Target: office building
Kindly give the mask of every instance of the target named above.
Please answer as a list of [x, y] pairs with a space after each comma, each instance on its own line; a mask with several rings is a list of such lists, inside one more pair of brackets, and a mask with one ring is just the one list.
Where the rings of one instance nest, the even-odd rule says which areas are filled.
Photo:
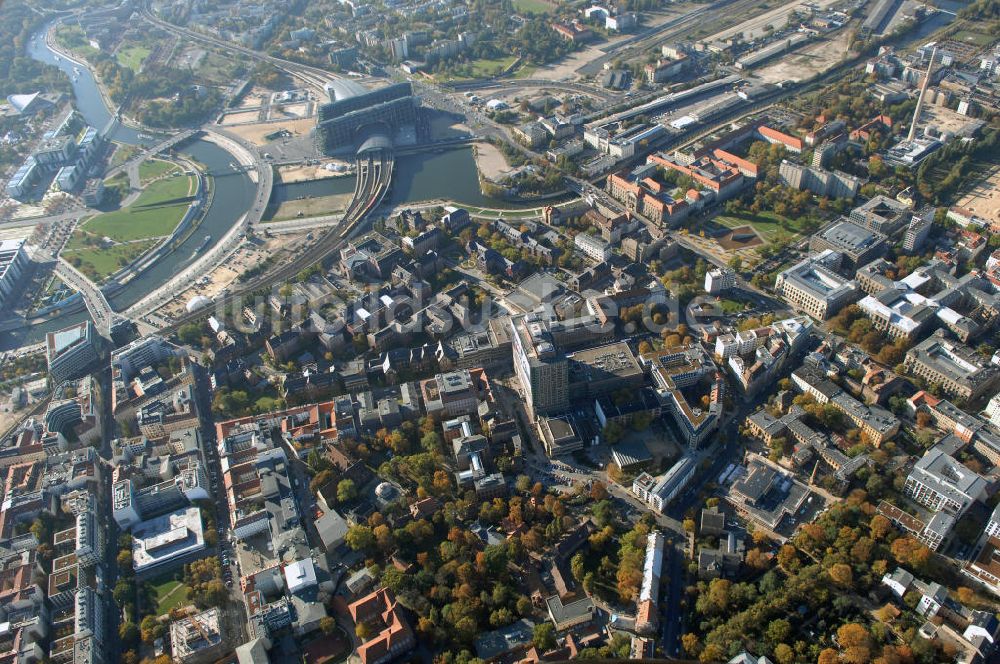
[[536, 313], [511, 318], [511, 339], [514, 368], [524, 392], [528, 413], [532, 416], [565, 410], [569, 404], [568, 384], [569, 380], [568, 362], [564, 354], [557, 349], [547, 322], [543, 321]]
[[816, 367], [805, 365], [792, 372], [791, 379], [794, 386], [800, 391], [810, 395], [820, 404], [830, 404], [847, 416], [867, 437], [876, 448], [899, 432], [900, 421], [888, 411], [876, 405], [865, 405], [853, 398]]
[[911, 214], [909, 208], [904, 204], [892, 198], [882, 195], [876, 195], [872, 199], [853, 209], [849, 215], [850, 220], [869, 230], [888, 235], [896, 230], [909, 220]]
[[601, 239], [592, 236], [586, 233], [581, 232], [576, 235], [574, 239], [574, 245], [579, 251], [592, 260], [599, 262], [607, 261], [612, 255], [611, 245]]
[[735, 287], [736, 283], [736, 276], [735, 271], [727, 268], [717, 268], [709, 270], [706, 274], [704, 287], [707, 293], [714, 295]]
[[223, 653], [225, 644], [221, 634], [219, 609], [213, 608], [170, 622], [170, 632], [171, 652], [173, 660], [179, 664], [206, 664], [219, 658]]
[[919, 252], [923, 246], [928, 236], [933, 225], [933, 217], [931, 214], [913, 215], [908, 225], [904, 236], [903, 245], [903, 250], [907, 252], [914, 253]]
[[946, 339], [943, 332], [939, 331], [908, 351], [904, 360], [904, 366], [911, 373], [929, 382], [938, 384], [944, 392], [971, 401], [995, 390], [1000, 381], [1000, 367], [984, 361], [972, 350], [966, 346]]
[[842, 258], [841, 254], [828, 249], [817, 255], [810, 256], [778, 275], [775, 286], [776, 293], [797, 310], [801, 311], [819, 320], [825, 320], [836, 314], [842, 307], [854, 301], [859, 294], [855, 283], [838, 275], [835, 270], [839, 268]]
[[[722, 378], [714, 364], [699, 344], [692, 344], [688, 346], [676, 346], [642, 354], [639, 359], [653, 377], [658, 396], [666, 409], [671, 415], [683, 438], [691, 448], [697, 447], [717, 427], [722, 411]], [[707, 409], [689, 404], [683, 391], [709, 378], [713, 381], [709, 393], [709, 405]]]
[[829, 223], [814, 234], [810, 240], [810, 250], [817, 253], [828, 250], [842, 254], [841, 269], [852, 275], [859, 266], [864, 266], [886, 252], [886, 238], [883, 234], [868, 230], [844, 218], [840, 218]]
[[0, 307], [7, 306], [13, 303], [15, 299], [10, 298], [17, 288], [18, 283], [29, 261], [27, 254], [24, 248], [25, 238], [19, 238], [0, 241]]
[[99, 345], [99, 338], [93, 324], [89, 320], [46, 335], [45, 346], [49, 374], [53, 385], [82, 376], [98, 359]]
[[845, 198], [853, 200], [857, 193], [861, 182], [859, 178], [840, 171], [830, 170], [813, 166], [811, 167], [783, 160], [779, 167], [779, 181], [784, 185], [799, 190], [807, 190], [819, 196], [831, 198]]
[[904, 493], [918, 503], [935, 512], [944, 511], [957, 519], [961, 517], [972, 503], [986, 498], [988, 485], [985, 479], [940, 449], [936, 447], [927, 451], [915, 465], [908, 475], [904, 487]]
[[665, 540], [663, 535], [660, 531], [654, 530], [648, 534], [647, 539], [643, 572], [643, 579], [638, 600], [635, 626], [638, 633], [643, 634], [651, 634], [656, 630], [659, 607], [659, 590], [665, 547]]
[[200, 511], [198, 507], [189, 507], [138, 524], [132, 528], [132, 549], [134, 570], [137, 575], [146, 575], [154, 570], [158, 573], [190, 561], [205, 549], [205, 543]]
[[632, 486], [632, 492], [641, 500], [658, 511], [664, 512], [669, 504], [684, 488], [693, 476], [697, 468], [697, 464], [692, 456], [684, 454], [666, 473], [656, 478], [645, 472], [641, 473], [634, 480]]

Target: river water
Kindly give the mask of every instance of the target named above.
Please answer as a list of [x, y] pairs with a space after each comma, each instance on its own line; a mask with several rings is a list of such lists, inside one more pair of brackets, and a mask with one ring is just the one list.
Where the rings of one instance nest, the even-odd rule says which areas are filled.
[[[183, 152], [206, 166], [213, 176], [214, 199], [198, 228], [173, 252], [109, 297], [109, 302], [116, 311], [124, 310], [159, 286], [186, 266], [197, 246], [210, 234], [216, 243], [236, 224], [246, 211], [255, 191], [255, 185], [246, 174], [234, 170], [231, 166], [235, 160], [228, 152], [211, 142], [198, 140], [184, 146]], [[470, 147], [431, 154], [401, 156], [397, 160], [389, 202], [395, 204], [432, 199], [446, 199], [483, 207], [512, 207], [511, 203], [484, 197], [480, 191], [474, 157]], [[106, 105], [91, 71], [84, 65], [68, 60], [52, 51], [44, 41], [48, 26], [31, 37], [27, 51], [30, 57], [60, 68], [72, 81], [75, 106], [88, 124], [103, 129], [111, 124], [110, 139], [125, 145], [150, 144], [156, 140], [120, 123], [111, 123], [114, 114]], [[86, 310], [72, 314], [66, 314], [10, 332], [0, 333], [0, 350], [42, 340], [45, 333], [80, 322], [88, 317]], [[312, 182], [276, 186], [273, 195], [277, 201], [308, 196], [319, 196], [353, 192], [353, 176]]]

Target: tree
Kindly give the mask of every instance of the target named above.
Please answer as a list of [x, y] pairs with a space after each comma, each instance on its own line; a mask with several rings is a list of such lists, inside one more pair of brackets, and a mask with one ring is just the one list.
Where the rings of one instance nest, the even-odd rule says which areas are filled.
[[119, 637], [124, 647], [130, 648], [136, 645], [140, 638], [140, 630], [132, 621], [126, 621], [119, 626]]
[[871, 657], [872, 638], [868, 631], [861, 625], [857, 623], [848, 623], [841, 626], [837, 631], [838, 641], [843, 651], [842, 660], [851, 664], [865, 664], [870, 661]]
[[827, 571], [833, 581], [842, 587], [849, 588], [853, 585], [853, 571], [849, 565], [841, 563], [836, 563]]
[[891, 523], [888, 518], [880, 514], [877, 514], [871, 518], [870, 529], [871, 537], [877, 541], [885, 538], [891, 530]]
[[608, 498], [609, 494], [606, 487], [603, 482], [598, 481], [594, 481], [591, 487], [590, 494], [591, 499], [595, 501], [602, 501]]
[[784, 643], [780, 643], [774, 647], [774, 656], [778, 664], [792, 664], [795, 660], [795, 653], [791, 647]]
[[890, 548], [892, 554], [899, 563], [913, 568], [916, 570], [923, 570], [929, 561], [931, 554], [930, 550], [924, 545], [912, 537], [908, 535], [894, 540]]
[[582, 582], [585, 574], [585, 561], [582, 553], [578, 552], [571, 558], [571, 572], [575, 580]]
[[345, 542], [354, 550], [370, 550], [375, 544], [375, 537], [372, 528], [361, 524], [350, 527], [345, 537]]
[[339, 482], [337, 486], [337, 499], [338, 503], [348, 503], [354, 500], [358, 496], [358, 491], [354, 481], [350, 479], [344, 479]]
[[700, 641], [697, 635], [693, 633], [685, 633], [681, 639], [682, 647], [686, 653], [692, 656], [696, 656], [700, 653], [701, 649]]
[[553, 625], [549, 622], [544, 622], [536, 625], [533, 630], [533, 635], [532, 644], [542, 653], [546, 652], [555, 648], [557, 644]]
[[117, 564], [119, 569], [127, 569], [132, 570], [133, 562], [132, 552], [129, 550], [121, 550], [117, 557]]
[[152, 644], [156, 639], [162, 636], [165, 630], [164, 626], [152, 615], [146, 615], [140, 623], [140, 629], [142, 641], [148, 644]]
[[331, 616], [325, 616], [319, 620], [319, 628], [325, 635], [329, 635], [333, 634], [336, 629], [336, 622]]
[[371, 631], [367, 624], [363, 622], [358, 622], [355, 628], [355, 633], [358, 639], [359, 639], [363, 642], [367, 640], [371, 635]]

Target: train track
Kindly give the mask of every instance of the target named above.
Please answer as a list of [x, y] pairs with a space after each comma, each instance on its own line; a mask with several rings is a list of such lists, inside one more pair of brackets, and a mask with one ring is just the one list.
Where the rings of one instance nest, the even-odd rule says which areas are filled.
[[[349, 234], [354, 231], [370, 212], [378, 207], [388, 191], [394, 167], [394, 158], [391, 152], [382, 150], [375, 154], [362, 155], [358, 162], [355, 193], [341, 221], [328, 230], [304, 252], [293, 259], [256, 278], [215, 302], [217, 308], [225, 308], [248, 294], [292, 278], [304, 269], [325, 259], [344, 244]], [[159, 330], [162, 335], [174, 332], [181, 326], [207, 317], [213, 310], [208, 307], [178, 316], [171, 324]]]

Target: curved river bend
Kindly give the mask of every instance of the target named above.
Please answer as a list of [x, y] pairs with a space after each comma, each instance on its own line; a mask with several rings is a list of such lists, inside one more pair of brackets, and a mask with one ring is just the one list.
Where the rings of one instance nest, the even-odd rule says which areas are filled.
[[[239, 221], [249, 207], [256, 190], [255, 184], [246, 174], [232, 168], [236, 158], [216, 144], [203, 140], [197, 140], [184, 146], [183, 151], [193, 159], [205, 165], [213, 177], [214, 197], [211, 205], [197, 229], [174, 251], [138, 277], [132, 280], [108, 298], [113, 309], [121, 311], [138, 301], [185, 267], [205, 235], [210, 235], [216, 243]], [[470, 147], [430, 154], [407, 155], [397, 158], [392, 191], [387, 202], [394, 204], [434, 199], [455, 200], [474, 207], [515, 208], [524, 206], [486, 197], [480, 191], [476, 164]], [[60, 68], [71, 80], [77, 109], [88, 124], [102, 129], [111, 125], [110, 138], [116, 142], [128, 145], [152, 144], [156, 138], [143, 136], [134, 128], [112, 121], [114, 114], [107, 106], [91, 70], [85, 64], [66, 59], [50, 49], [45, 40], [50, 23], [31, 37], [27, 51], [31, 58]], [[0, 351], [41, 341], [46, 333], [77, 323], [89, 317], [85, 309], [0, 334]], [[276, 200], [351, 192], [355, 186], [351, 177], [288, 185], [276, 185], [273, 194]]]

